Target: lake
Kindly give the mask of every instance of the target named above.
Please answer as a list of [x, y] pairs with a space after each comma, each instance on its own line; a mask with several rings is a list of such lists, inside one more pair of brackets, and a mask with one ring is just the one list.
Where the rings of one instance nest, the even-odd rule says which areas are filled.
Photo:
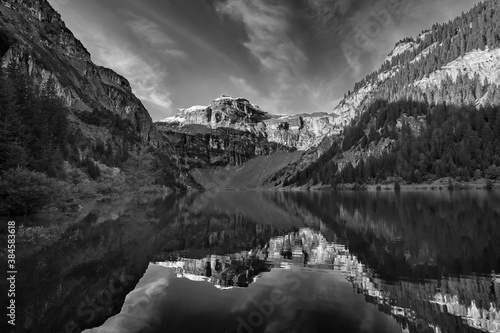
[[246, 332], [500, 332], [500, 193], [483, 191], [442, 191], [413, 192], [234, 192], [173, 194], [163, 197], [126, 198], [96, 201], [76, 213], [44, 215], [14, 219], [18, 227], [16, 299], [17, 308], [16, 332]]

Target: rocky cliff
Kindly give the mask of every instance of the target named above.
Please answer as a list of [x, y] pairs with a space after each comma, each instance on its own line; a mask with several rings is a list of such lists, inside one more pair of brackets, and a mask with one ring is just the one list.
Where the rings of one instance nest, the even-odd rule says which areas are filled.
[[109, 69], [95, 65], [92, 61], [89, 53], [82, 44], [65, 25], [60, 16], [46, 0], [0, 0], [0, 63], [4, 67], [13, 62], [30, 75], [40, 90], [50, 78], [54, 80], [57, 93], [72, 111], [68, 118], [92, 140], [97, 136], [105, 140], [111, 138], [109, 131], [101, 127], [83, 124], [80, 120], [95, 112], [108, 112], [130, 122], [132, 129], [146, 144], [160, 145], [161, 137], [153, 125], [151, 117], [139, 99], [134, 95], [127, 79]]
[[209, 106], [195, 106], [185, 109], [180, 109], [174, 117], [164, 119], [160, 123], [163, 128], [168, 127], [173, 130], [186, 128], [190, 125], [202, 125], [209, 129], [228, 128], [250, 133], [257, 137], [282, 146], [304, 151], [314, 148], [327, 136], [337, 134], [340, 129], [336, 124], [335, 117], [330, 114], [324, 113], [293, 115], [274, 115], [264, 111], [244, 98], [234, 98], [224, 95], [212, 101]]
[[227, 127], [222, 127], [213, 129], [204, 125], [192, 124], [179, 127], [175, 126], [173, 127], [165, 123], [157, 123], [157, 127], [165, 140], [175, 152], [176, 158], [184, 169], [189, 170], [196, 168], [204, 168], [230, 165], [234, 166], [238, 166], [257, 156], [268, 156], [280, 150], [287, 151], [293, 150], [291, 148], [267, 141], [265, 137], [260, 136], [256, 133]]
[[335, 116], [325, 113], [293, 115], [274, 115], [264, 111], [244, 98], [234, 98], [227, 96], [222, 96], [212, 101], [209, 106], [195, 106], [179, 110], [176, 115], [156, 123], [156, 127], [175, 152], [175, 158], [184, 170], [192, 170], [191, 174], [198, 183], [204, 187], [211, 187], [221, 171], [216, 168], [227, 167], [223, 170], [224, 176], [224, 188], [230, 189], [257, 188], [281, 185], [281, 174], [292, 165], [303, 165], [302, 160], [313, 160], [319, 156], [320, 146], [326, 139], [338, 133], [340, 128], [335, 123]]

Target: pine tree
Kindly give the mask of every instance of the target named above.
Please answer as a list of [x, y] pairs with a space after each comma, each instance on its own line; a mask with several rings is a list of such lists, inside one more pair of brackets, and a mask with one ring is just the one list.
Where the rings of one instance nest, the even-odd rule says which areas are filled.
[[363, 159], [361, 158], [357, 165], [355, 169], [355, 173], [354, 175], [355, 181], [359, 183], [363, 183], [364, 182], [365, 164]]
[[23, 138], [24, 131], [22, 122], [20, 118], [19, 112], [15, 102], [15, 92], [1, 66], [0, 67], [0, 169], [4, 170], [15, 167], [24, 165], [26, 160], [26, 155]]
[[143, 149], [136, 152], [131, 152], [127, 161], [123, 167], [126, 177], [126, 181], [129, 186], [135, 189], [153, 184], [156, 178], [157, 178], [157, 174], [154, 170], [153, 166], [154, 160], [154, 156], [150, 153]]
[[53, 144], [58, 144], [58, 147], [61, 151], [66, 152], [67, 147], [66, 147], [68, 135], [68, 123], [65, 109], [61, 99], [57, 95], [54, 78], [50, 77], [46, 83], [42, 93], [42, 109], [41, 111], [44, 116], [46, 122], [48, 139]]

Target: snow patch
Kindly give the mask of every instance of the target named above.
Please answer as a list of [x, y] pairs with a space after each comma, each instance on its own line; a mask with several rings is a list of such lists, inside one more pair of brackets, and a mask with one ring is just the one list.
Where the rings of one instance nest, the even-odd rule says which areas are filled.
[[169, 117], [168, 117], [162, 120], [157, 121], [159, 122], [168, 123], [182, 123], [186, 122], [186, 118], [175, 115], [177, 116]]
[[228, 100], [235, 100], [235, 98], [229, 96], [223, 95], [219, 97], [215, 99], [214, 98], [214, 102], [216, 102]]
[[208, 128], [214, 129], [224, 127], [249, 132], [260, 138], [264, 137], [270, 142], [274, 142], [303, 151], [313, 148], [320, 144], [324, 138], [339, 133], [335, 115], [326, 113], [319, 113], [292, 115], [288, 114], [274, 115], [269, 114], [250, 102], [245, 98], [238, 98], [222, 95], [211, 102], [212, 115], [207, 114], [207, 106], [198, 105], [184, 109], [179, 109], [175, 116], [160, 120], [164, 123], [179, 124], [180, 128], [192, 124], [204, 125]]
[[209, 107], [207, 106], [196, 105], [185, 109], [181, 109], [178, 111], [184, 111], [182, 112], [189, 113], [199, 111], [203, 111], [207, 109]]

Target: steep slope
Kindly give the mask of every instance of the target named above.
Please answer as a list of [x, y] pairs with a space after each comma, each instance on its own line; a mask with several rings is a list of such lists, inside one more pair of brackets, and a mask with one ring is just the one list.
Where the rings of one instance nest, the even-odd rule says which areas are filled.
[[344, 126], [342, 135], [321, 162], [309, 166], [308, 170], [297, 171], [286, 183], [313, 184], [318, 182], [325, 183], [379, 181], [389, 180], [393, 177], [401, 177], [408, 182], [420, 182], [446, 176], [463, 180], [485, 176], [496, 178], [497, 167], [500, 163], [500, 152], [496, 148], [500, 142], [500, 119], [498, 111], [500, 104], [500, 37], [499, 33], [500, 5], [499, 0], [491, 0], [477, 5], [468, 12], [445, 24], [437, 24], [415, 38], [407, 38], [399, 42], [378, 71], [371, 74], [355, 85], [353, 90], [334, 109], [337, 123]]
[[212, 169], [195, 169], [191, 171], [191, 175], [197, 183], [202, 185], [206, 190], [212, 191], [246, 189], [254, 189], [271, 188], [281, 185], [280, 174], [289, 167], [297, 165], [303, 157], [303, 152], [298, 151], [292, 152], [286, 152], [282, 151], [266, 156], [258, 156], [239, 166], [227, 166], [224, 168], [220, 167]]
[[130, 130], [139, 136], [144, 143], [159, 145], [162, 140], [153, 124], [150, 116], [140, 101], [133, 93], [129, 83], [125, 78], [109, 69], [95, 65], [91, 60], [90, 54], [65, 25], [60, 16], [49, 4], [46, 0], [0, 0], [0, 63], [5, 67], [11, 63], [17, 64], [20, 70], [28, 73], [40, 90], [51, 79], [55, 82], [56, 92], [73, 111], [69, 119], [95, 142], [96, 136], [105, 141], [112, 142], [110, 131], [102, 126], [97, 126], [89, 119], [110, 117], [111, 114], [129, 122]]
[[[62, 180], [64, 185], [76, 191], [80, 190], [77, 185], [85, 183], [83, 190], [92, 192], [115, 191], [133, 186], [146, 186], [154, 184], [183, 189], [186, 185], [196, 187], [170, 156], [175, 156], [172, 145], [164, 140], [154, 125], [148, 112], [140, 100], [135, 96], [127, 79], [110, 69], [93, 64], [90, 53], [65, 25], [60, 16], [46, 0], [0, 0], [0, 178], [9, 173], [13, 179], [27, 180], [25, 174], [36, 173], [41, 182], [45, 176]], [[7, 186], [0, 189], [0, 211], [14, 208], [4, 204]]]

